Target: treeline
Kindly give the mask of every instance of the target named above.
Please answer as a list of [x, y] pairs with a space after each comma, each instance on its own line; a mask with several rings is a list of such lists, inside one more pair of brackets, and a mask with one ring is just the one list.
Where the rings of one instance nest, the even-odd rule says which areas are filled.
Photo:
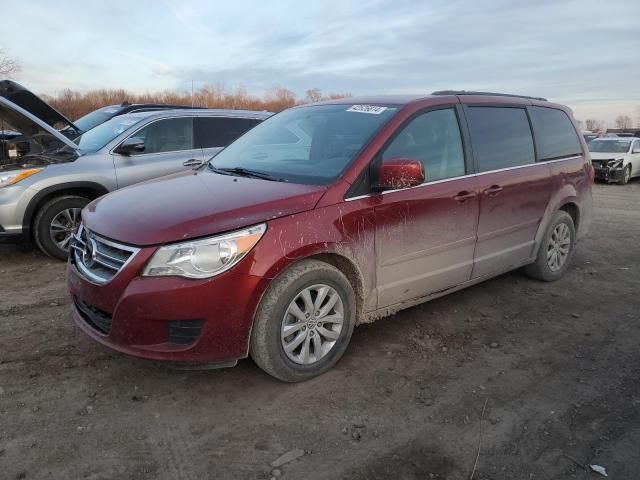
[[298, 99], [293, 91], [282, 87], [277, 87], [267, 92], [262, 97], [249, 94], [244, 87], [227, 88], [219, 86], [206, 85], [193, 92], [193, 99], [190, 92], [166, 90], [159, 92], [149, 92], [142, 94], [135, 94], [122, 89], [101, 89], [82, 92], [66, 89], [61, 91], [55, 95], [42, 95], [43, 99], [70, 119], [75, 120], [92, 111], [107, 105], [120, 104], [124, 102], [135, 103], [159, 103], [179, 105], [192, 105], [198, 107], [261, 110], [277, 112], [298, 104], [313, 102], [325, 99], [350, 97], [350, 94], [332, 94], [324, 96], [318, 88], [307, 90], [304, 98]]

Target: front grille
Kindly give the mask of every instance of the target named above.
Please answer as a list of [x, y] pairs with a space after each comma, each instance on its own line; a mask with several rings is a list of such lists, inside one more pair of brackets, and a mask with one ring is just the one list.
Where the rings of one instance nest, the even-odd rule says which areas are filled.
[[592, 163], [595, 168], [605, 168], [607, 167], [609, 162], [613, 160], [614, 159], [605, 159], [601, 160], [599, 159], [597, 160], [592, 160]]
[[169, 342], [180, 345], [188, 345], [194, 343], [200, 335], [204, 321], [202, 320], [182, 320], [180, 321], [169, 321]]
[[109, 334], [111, 329], [112, 319], [111, 315], [93, 306], [87, 304], [74, 296], [74, 303], [84, 321], [96, 330], [104, 334]]
[[135, 255], [140, 250], [137, 248], [120, 244], [102, 238], [89, 231], [81, 224], [71, 243], [72, 261], [80, 273], [92, 282], [99, 284], [104, 284], [110, 281]]

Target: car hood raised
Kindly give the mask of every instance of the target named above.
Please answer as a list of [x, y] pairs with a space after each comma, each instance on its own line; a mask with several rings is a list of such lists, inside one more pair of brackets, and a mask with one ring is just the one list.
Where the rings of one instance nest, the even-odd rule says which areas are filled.
[[40, 118], [22, 107], [9, 100], [0, 94], [0, 119], [2, 119], [12, 127], [16, 129], [22, 136], [29, 136], [38, 135], [44, 133], [62, 146], [69, 147], [74, 150], [79, 146]]
[[76, 131], [76, 135], [82, 133], [70, 120], [61, 113], [56, 110], [32, 92], [21, 85], [10, 80], [0, 81], [0, 96], [4, 97], [41, 120], [51, 127], [66, 128], [70, 128]]
[[100, 235], [119, 242], [140, 246], [146, 246], [173, 242], [216, 234], [260, 223], [272, 219], [312, 209], [326, 191], [324, 187], [294, 184], [218, 174], [204, 170], [182, 173], [149, 181], [113, 192], [89, 204], [83, 212], [83, 220], [87, 228]]

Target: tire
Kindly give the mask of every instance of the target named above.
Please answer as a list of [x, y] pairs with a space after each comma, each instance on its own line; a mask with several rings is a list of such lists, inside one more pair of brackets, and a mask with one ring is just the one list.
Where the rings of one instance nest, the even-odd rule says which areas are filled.
[[[575, 226], [572, 218], [566, 211], [558, 211], [554, 216], [550, 225], [541, 243], [535, 262], [524, 268], [527, 275], [535, 279], [548, 282], [554, 281], [562, 277], [568, 268], [574, 253], [576, 240]], [[561, 256], [561, 251], [557, 251], [557, 246], [562, 243], [564, 245], [565, 237], [569, 242], [565, 244], [568, 250], [563, 258], [560, 265], [554, 264], [553, 260], [553, 254], [549, 252], [555, 248], [556, 254]], [[565, 231], [566, 237], [558, 234]]]
[[[91, 201], [87, 198], [78, 196], [67, 195], [65, 196], [55, 197], [43, 205], [38, 211], [35, 217], [33, 225], [34, 239], [38, 247], [46, 254], [52, 257], [62, 260], [66, 260], [68, 256], [68, 248], [69, 242], [65, 243], [66, 248], [62, 248], [60, 244], [56, 243], [56, 239], [62, 240], [64, 234], [65, 239], [76, 229], [80, 221], [80, 211]], [[52, 235], [51, 229], [56, 230], [56, 225], [60, 225], [57, 229], [57, 233]], [[65, 211], [70, 212], [68, 218], [64, 214]], [[56, 219], [55, 225], [51, 224]]]
[[620, 184], [618, 185], [626, 185], [629, 181], [631, 177], [631, 165], [627, 165], [625, 168], [622, 178], [618, 183]]
[[[356, 303], [353, 287], [343, 273], [327, 263], [313, 260], [303, 260], [293, 265], [278, 276], [267, 289], [256, 312], [250, 343], [250, 354], [255, 363], [267, 373], [285, 382], [298, 382], [308, 380], [321, 374], [332, 368], [342, 356], [348, 346], [355, 324]], [[335, 294], [339, 297], [325, 315], [307, 317], [308, 309], [303, 297], [305, 291], [309, 292], [309, 297], [313, 304], [312, 314], [316, 313], [320, 306], [320, 313], [334, 301]], [[303, 341], [288, 354], [285, 350], [285, 345], [290, 349], [301, 337], [305, 337]], [[286, 326], [292, 333], [286, 337], [281, 336]], [[342, 317], [341, 327], [338, 321], [341, 311]], [[316, 352], [317, 342], [320, 342], [320, 348]], [[295, 302], [299, 310], [291, 305]], [[327, 296], [319, 298], [323, 293]], [[293, 310], [298, 316], [292, 315]]]

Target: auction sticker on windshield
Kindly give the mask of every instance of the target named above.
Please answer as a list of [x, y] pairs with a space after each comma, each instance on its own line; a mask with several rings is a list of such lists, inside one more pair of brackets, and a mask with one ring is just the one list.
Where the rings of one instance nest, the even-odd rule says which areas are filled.
[[378, 115], [384, 112], [388, 107], [384, 107], [372, 105], [354, 105], [346, 110], [350, 112], [355, 112], [373, 114]]

